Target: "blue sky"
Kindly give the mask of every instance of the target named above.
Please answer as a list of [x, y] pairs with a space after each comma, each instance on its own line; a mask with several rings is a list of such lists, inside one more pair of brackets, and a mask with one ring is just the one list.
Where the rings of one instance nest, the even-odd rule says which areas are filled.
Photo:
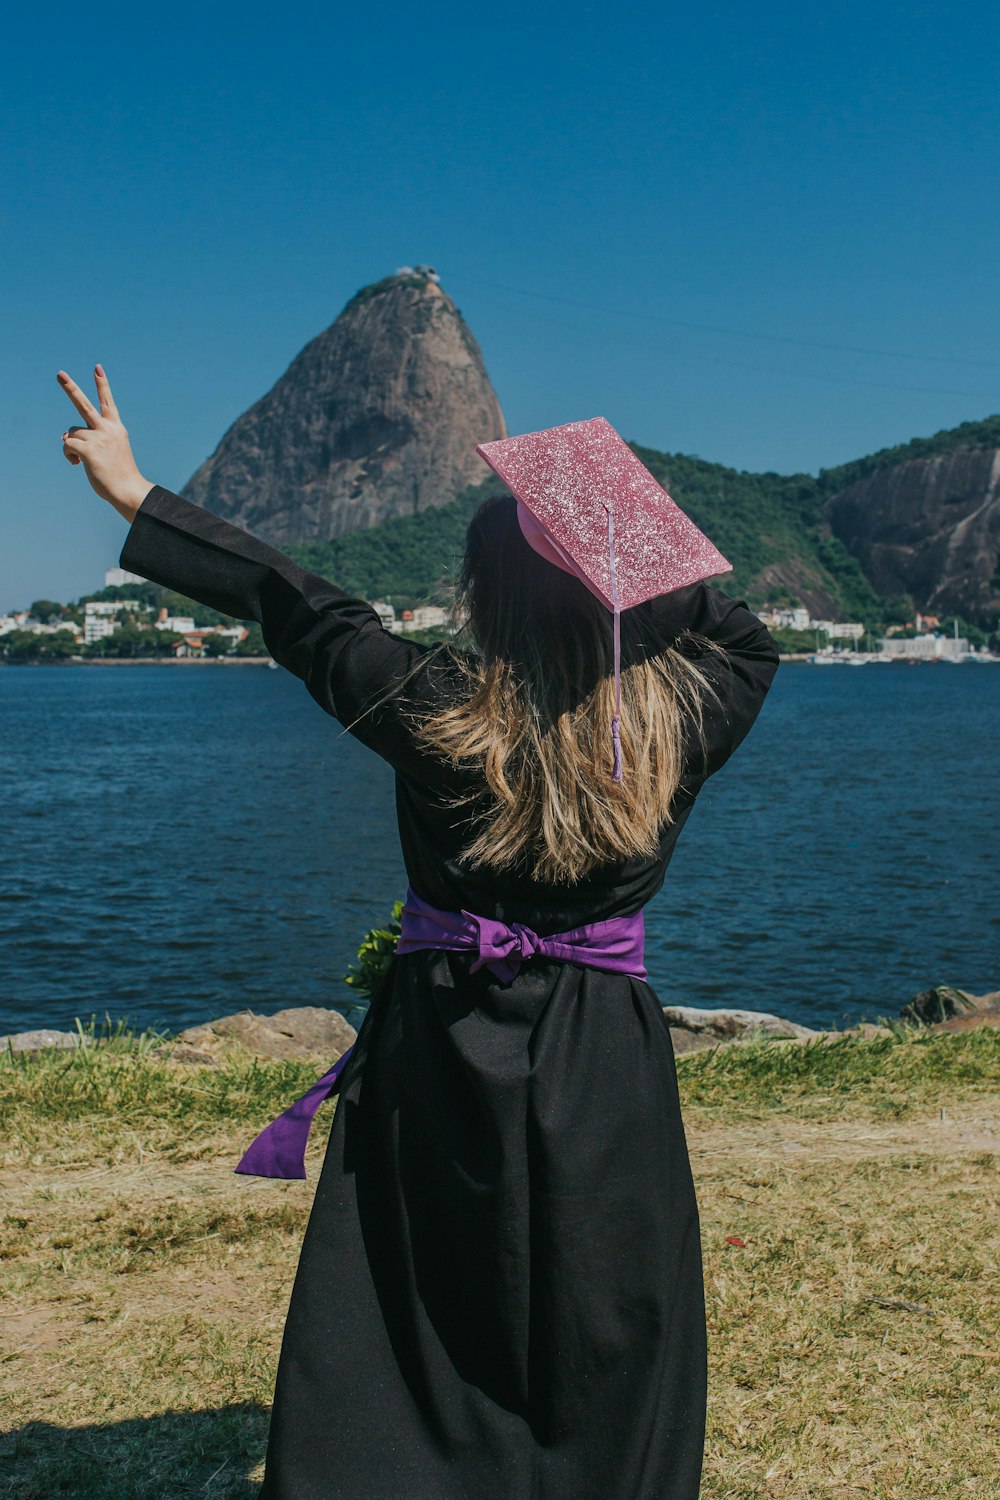
[[477, 337], [512, 432], [603, 414], [629, 439], [750, 469], [812, 470], [1000, 409], [999, 26], [995, 6], [848, 2], [824, 12], [797, 4], [468, 6], [441, 5], [48, 7], [6, 21], [2, 84], [3, 336], [7, 375], [0, 481], [0, 610], [97, 588], [117, 558], [127, 526], [63, 458], [59, 436], [74, 413], [54, 378], [61, 366], [92, 389], [92, 364], [104, 363], [144, 475], [180, 489], [239, 413], [266, 391], [358, 287], [415, 260], [434, 263]]

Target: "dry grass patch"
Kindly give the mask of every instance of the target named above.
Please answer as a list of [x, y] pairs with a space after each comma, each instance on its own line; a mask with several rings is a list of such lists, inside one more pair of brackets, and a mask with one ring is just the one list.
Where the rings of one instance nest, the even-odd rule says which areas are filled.
[[[979, 1149], [983, 1121], [972, 1111], [966, 1121], [974, 1147], [966, 1151], [956, 1131], [935, 1140], [932, 1120], [911, 1127], [911, 1142], [853, 1142], [840, 1154], [815, 1140], [778, 1159], [787, 1129], [737, 1149], [736, 1156], [699, 1158], [697, 1132], [692, 1142], [702, 1212], [713, 1390], [704, 1494], [718, 1497], [866, 1495], [876, 1500], [943, 1500], [947, 1496], [995, 1495], [1000, 1485], [996, 1373], [996, 1155]], [[728, 1236], [744, 1240], [743, 1248], [725, 1243]]]
[[[1000, 1032], [982, 1032], [812, 1044], [766, 1043], [695, 1054], [679, 1062], [687, 1130], [701, 1206], [711, 1354], [709, 1422], [703, 1500], [864, 1496], [877, 1500], [941, 1500], [998, 1493], [1000, 1470], [996, 1441], [996, 1161], [1000, 1152], [996, 1110]], [[0, 1371], [0, 1495], [16, 1500], [71, 1496], [94, 1500], [190, 1496], [250, 1500], [257, 1492], [282, 1322], [332, 1106], [324, 1104], [309, 1152], [310, 1183], [279, 1183], [234, 1176], [233, 1165], [253, 1134], [316, 1075], [308, 1065], [234, 1063], [224, 1070], [178, 1069], [132, 1049], [0, 1062], [3, 1215], [0, 1260], [5, 1310]]]

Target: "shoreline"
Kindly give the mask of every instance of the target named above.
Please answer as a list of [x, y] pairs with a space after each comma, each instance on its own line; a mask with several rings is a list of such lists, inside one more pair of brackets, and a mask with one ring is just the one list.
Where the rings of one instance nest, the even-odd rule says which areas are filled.
[[[75, 1017], [73, 1032], [42, 1024], [0, 1035], [0, 1059], [8, 1061], [18, 1054], [31, 1056], [86, 1047], [121, 1049], [171, 1056], [175, 1061], [216, 1064], [233, 1045], [268, 1060], [339, 1055], [355, 1038], [369, 1007], [362, 998], [348, 1007], [290, 1006], [268, 1014], [247, 1008], [179, 1028], [133, 1027], [124, 1019], [114, 1021], [107, 1013], [103, 1024]], [[876, 1021], [858, 1020], [847, 1024], [807, 1025], [772, 1011], [730, 1007], [696, 1007], [660, 1002], [678, 1056], [708, 1047], [758, 1040], [813, 1043], [897, 1035], [912, 1030], [960, 1032], [982, 1026], [1000, 1030], [1000, 988], [978, 993], [941, 982], [915, 994], [892, 1016], [882, 1012]]]
[[[171, 657], [112, 657], [85, 659], [46, 660], [42, 659], [14, 661], [0, 659], [0, 668], [13, 668], [39, 666], [48, 668], [67, 667], [96, 667], [105, 666], [124, 667], [175, 666], [179, 667], [238, 666], [268, 666], [273, 660], [270, 656]], [[937, 665], [947, 658], [929, 658], [901, 657], [897, 660], [877, 663], [884, 666]], [[779, 653], [779, 664], [811, 664], [813, 652]]]
[[220, 657], [114, 657], [86, 659], [15, 661], [0, 661], [0, 666], [13, 668], [31, 666], [55, 667], [142, 666], [267, 666], [273, 659], [268, 656], [252, 656], [236, 657], [224, 656]]

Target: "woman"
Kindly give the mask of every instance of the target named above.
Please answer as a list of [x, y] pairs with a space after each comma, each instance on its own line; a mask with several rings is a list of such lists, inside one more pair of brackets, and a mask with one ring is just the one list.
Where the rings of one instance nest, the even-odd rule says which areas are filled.
[[[318, 704], [394, 768], [400, 836], [414, 904], [431, 917], [431, 934], [394, 957], [351, 1051], [296, 1275], [280, 1357], [262, 1500], [696, 1500], [702, 1464], [706, 1389], [706, 1338], [698, 1213], [680, 1112], [670, 1031], [638, 955], [616, 965], [589, 949], [581, 963], [537, 949], [546, 936], [599, 935], [624, 922], [633, 937], [701, 787], [727, 760], [756, 719], [779, 661], [774, 638], [744, 604], [703, 583], [675, 589], [621, 615], [620, 781], [605, 754], [615, 705], [608, 612], [578, 580], [530, 547], [510, 497], [485, 503], [470, 526], [460, 597], [480, 652], [425, 647], [386, 632], [372, 609], [249, 534], [140, 476], [102, 368], [96, 366], [99, 411], [63, 371], [58, 377], [88, 425], [64, 433], [64, 453], [131, 524], [120, 565], [235, 617], [258, 620], [271, 656], [301, 679]], [[434, 945], [434, 923], [471, 915], [481, 947]]]

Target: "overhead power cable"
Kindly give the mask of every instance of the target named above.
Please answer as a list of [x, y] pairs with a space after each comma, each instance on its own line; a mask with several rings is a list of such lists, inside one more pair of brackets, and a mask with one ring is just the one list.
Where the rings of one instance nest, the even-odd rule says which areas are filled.
[[[697, 352], [671, 350], [670, 362], [679, 363], [693, 361], [765, 375], [780, 375], [796, 380], [807, 380], [872, 389], [939, 396], [945, 395], [990, 402], [997, 401], [997, 393], [953, 388], [926, 387], [804, 370], [795, 370], [776, 366], [760, 365], [724, 357]], [[649, 352], [649, 345], [629, 334], [601, 331], [598, 335], [594, 329], [549, 315], [530, 312], [526, 309], [505, 307], [505, 311], [551, 325], [597, 336], [603, 341], [624, 344]]]
[[948, 364], [959, 364], [988, 369], [1000, 369], [1000, 361], [977, 359], [958, 356], [879, 349], [796, 337], [678, 319], [651, 312], [617, 309], [577, 300], [486, 281], [459, 273], [441, 272], [443, 277], [470, 285], [567, 306], [611, 316], [657, 322], [696, 332], [710, 333], [753, 340], [828, 351], [878, 357]]

